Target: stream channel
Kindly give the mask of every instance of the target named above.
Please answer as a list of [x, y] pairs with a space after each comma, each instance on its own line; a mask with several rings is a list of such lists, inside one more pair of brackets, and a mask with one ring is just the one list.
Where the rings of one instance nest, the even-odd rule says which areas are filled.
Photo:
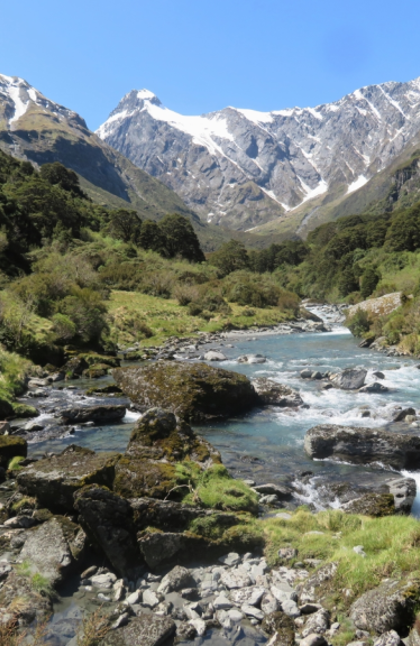
[[[387, 470], [310, 460], [304, 453], [303, 442], [306, 431], [315, 425], [325, 423], [353, 426], [383, 427], [389, 424], [396, 407], [420, 409], [420, 371], [417, 360], [404, 357], [390, 357], [378, 352], [358, 347], [357, 341], [339, 321], [339, 317], [327, 319], [329, 309], [311, 308], [329, 324], [332, 331], [296, 334], [230, 333], [222, 340], [203, 346], [199, 350], [217, 349], [223, 351], [228, 360], [213, 365], [243, 373], [249, 377], [264, 376], [298, 389], [307, 407], [255, 409], [246, 416], [195, 428], [221, 452], [223, 461], [234, 476], [253, 480], [258, 484], [269, 482], [292, 485], [295, 490], [294, 501], [285, 505], [311, 504], [314, 509], [339, 506], [338, 500], [323, 497], [323, 483], [345, 482], [356, 488], [362, 486], [375, 489], [386, 480], [398, 475]], [[99, 451], [110, 450], [124, 451], [138, 413], [129, 409], [121, 424], [74, 427], [74, 433], [58, 439], [29, 440], [29, 457], [40, 457], [47, 452], [57, 452], [73, 443]], [[47, 398], [21, 400], [36, 404], [43, 414], [35, 420], [48, 427], [54, 411], [74, 405], [88, 405], [110, 403], [128, 403], [127, 399], [116, 397], [86, 397], [84, 393], [89, 387], [105, 385], [113, 380], [109, 376], [100, 379], [66, 382], [64, 390], [52, 389]], [[322, 390], [316, 380], [301, 379], [300, 372], [305, 368], [322, 371], [335, 371], [351, 367], [362, 367], [368, 370], [366, 384], [375, 380], [371, 373], [379, 370], [385, 374], [381, 382], [390, 389], [382, 394], [363, 393], [336, 389]], [[217, 646], [236, 644], [247, 646], [267, 641], [260, 635], [245, 633], [222, 637], [213, 631], [189, 644], [210, 643]], [[79, 614], [74, 605], [63, 599], [64, 604], [58, 609], [53, 621], [65, 622]], [[245, 364], [236, 362], [239, 355], [259, 353], [268, 359], [262, 364]], [[420, 516], [420, 496], [418, 492], [412, 511], [413, 515]], [[403, 473], [415, 478], [420, 491], [420, 473]], [[62, 636], [55, 644], [71, 643]], [[411, 426], [420, 428], [419, 422], [412, 422]]]

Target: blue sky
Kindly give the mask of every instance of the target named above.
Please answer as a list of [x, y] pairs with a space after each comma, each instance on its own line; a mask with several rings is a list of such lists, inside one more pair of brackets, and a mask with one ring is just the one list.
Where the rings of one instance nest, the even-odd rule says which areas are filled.
[[80, 113], [93, 130], [101, 124], [123, 95], [132, 89], [148, 88], [156, 93], [165, 105], [184, 114], [199, 114], [219, 109], [229, 105], [266, 111], [295, 106], [311, 106], [335, 100], [361, 86], [393, 80], [406, 81], [420, 76], [419, 0], [407, 0], [400, 4], [386, 0], [170, 0], [18, 0], [4, 0], [1, 12], [0, 73], [23, 77], [50, 98]]

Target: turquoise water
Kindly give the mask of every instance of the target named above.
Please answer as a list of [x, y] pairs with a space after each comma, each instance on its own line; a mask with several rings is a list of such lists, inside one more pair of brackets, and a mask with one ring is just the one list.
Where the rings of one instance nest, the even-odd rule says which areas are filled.
[[[235, 476], [252, 478], [259, 483], [269, 480], [276, 482], [293, 481], [303, 471], [312, 471], [315, 477], [325, 477], [331, 480], [346, 480], [360, 485], [380, 482], [389, 477], [391, 473], [347, 465], [312, 461], [304, 454], [303, 441], [306, 431], [314, 425], [322, 423], [375, 427], [389, 424], [392, 410], [396, 406], [420, 408], [420, 372], [414, 359], [390, 358], [381, 353], [358, 348], [356, 341], [345, 328], [337, 326], [333, 332], [280, 335], [264, 335], [231, 337], [224, 342], [221, 348], [229, 360], [214, 365], [244, 373], [249, 377], [262, 376], [269, 377], [299, 390], [307, 408], [287, 409], [272, 408], [256, 409], [246, 416], [195, 428], [221, 451], [223, 460]], [[74, 434], [62, 439], [30, 444], [30, 454], [37, 457], [47, 451], [59, 451], [72, 442], [93, 449], [124, 451], [138, 413], [129, 411], [121, 424], [90, 428], [77, 426]], [[367, 382], [374, 381], [372, 371], [381, 370], [386, 378], [380, 381], [391, 390], [383, 394], [368, 394], [332, 389], [324, 391], [319, 389], [319, 382], [300, 379], [299, 372], [306, 367], [323, 371], [354, 367], [368, 368]], [[249, 353], [258, 353], [267, 357], [267, 363], [250, 365], [237, 363], [237, 357]], [[78, 403], [81, 392], [70, 391], [65, 396], [70, 398], [70, 403]], [[314, 502], [312, 490], [308, 490], [301, 500]], [[368, 406], [372, 417], [362, 417], [363, 407]], [[105, 403], [103, 398], [96, 398], [82, 403]], [[220, 347], [211, 343], [208, 347]], [[105, 400], [117, 403], [115, 399]]]

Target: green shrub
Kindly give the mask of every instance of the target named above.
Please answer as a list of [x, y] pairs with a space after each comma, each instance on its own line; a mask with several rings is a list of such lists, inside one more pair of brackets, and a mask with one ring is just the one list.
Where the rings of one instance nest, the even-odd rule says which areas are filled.
[[347, 326], [355, 337], [361, 337], [365, 334], [370, 330], [371, 321], [368, 314], [364, 309], [358, 308], [353, 316], [347, 322]]

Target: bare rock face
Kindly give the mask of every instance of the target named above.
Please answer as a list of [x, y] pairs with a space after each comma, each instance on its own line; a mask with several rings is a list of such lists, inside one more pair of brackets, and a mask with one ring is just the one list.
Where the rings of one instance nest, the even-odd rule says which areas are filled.
[[418, 581], [408, 580], [403, 581], [393, 580], [387, 580], [378, 587], [367, 592], [354, 602], [350, 609], [350, 616], [356, 627], [362, 630], [372, 631], [380, 635], [388, 631], [394, 630], [399, 631], [404, 630], [413, 623], [415, 609], [420, 597], [420, 585]]
[[189, 422], [200, 422], [219, 417], [224, 417], [243, 413], [251, 409], [257, 402], [257, 396], [248, 378], [240, 374], [200, 363], [193, 364], [181, 362], [160, 361], [140, 367], [115, 369], [112, 373], [115, 380], [124, 393], [143, 410], [158, 406], [173, 413]]
[[270, 405], [284, 407], [297, 407], [303, 405], [303, 401], [298, 391], [265, 377], [258, 377], [251, 382], [260, 400], [263, 405]]
[[368, 179], [391, 162], [417, 133], [419, 128], [417, 105], [420, 99], [418, 79], [408, 83], [387, 83], [361, 88], [334, 103], [320, 105], [315, 108], [296, 108], [264, 112], [228, 107], [213, 113], [199, 116], [186, 116], [167, 109], [153, 93], [147, 90], [134, 90], [125, 95], [107, 120], [96, 132], [101, 138], [141, 168], [160, 180], [176, 192], [202, 217], [213, 223], [236, 229], [248, 229], [280, 217], [287, 218], [287, 212], [314, 198], [328, 198], [332, 191], [344, 198], [364, 185]]
[[348, 427], [324, 424], [314, 427], [308, 430], [305, 436], [304, 445], [305, 451], [311, 458], [350, 462], [354, 464], [365, 464], [375, 466], [384, 465], [400, 471], [401, 469], [414, 470], [418, 467], [420, 456], [420, 435], [415, 434], [391, 432], [379, 428], [374, 429], [362, 427]]

